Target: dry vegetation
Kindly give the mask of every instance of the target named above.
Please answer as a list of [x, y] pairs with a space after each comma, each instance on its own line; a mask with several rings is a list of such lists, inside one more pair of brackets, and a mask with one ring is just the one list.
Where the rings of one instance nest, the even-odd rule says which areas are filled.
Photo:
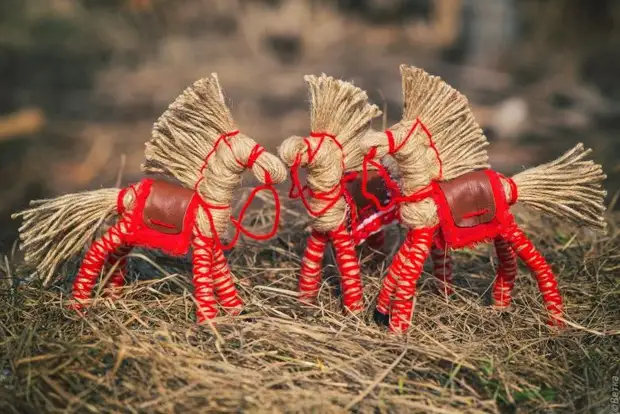
[[[360, 412], [454, 413], [505, 412], [602, 412], [609, 407], [611, 376], [620, 373], [617, 345], [620, 332], [620, 287], [617, 276], [620, 266], [620, 240], [615, 219], [611, 221], [610, 236], [596, 240], [531, 216], [519, 218], [560, 274], [560, 287], [565, 297], [570, 327], [563, 334], [549, 330], [542, 322], [541, 300], [534, 282], [523, 269], [518, 278], [513, 309], [499, 314], [488, 306], [487, 291], [492, 282], [494, 259], [486, 247], [455, 253], [458, 298], [448, 303], [433, 292], [433, 278], [426, 272], [421, 280], [413, 327], [406, 338], [392, 335], [372, 323], [372, 306], [360, 319], [341, 316], [333, 267], [328, 267], [319, 307], [300, 307], [295, 297], [296, 275], [303, 246], [303, 223], [289, 213], [278, 237], [267, 244], [244, 243], [230, 253], [230, 262], [247, 305], [247, 314], [234, 319], [221, 317], [214, 326], [195, 326], [191, 293], [189, 262], [136, 252], [130, 264], [135, 280], [116, 303], [98, 298], [86, 319], [65, 310], [66, 288], [61, 282], [46, 292], [35, 283], [16, 283], [23, 271], [10, 266], [13, 288], [2, 290], [0, 312], [0, 393], [1, 413], [86, 412], [168, 413], [229, 412]], [[372, 303], [378, 290], [379, 275], [388, 263], [380, 252], [363, 252], [367, 304]], [[392, 229], [388, 251], [398, 243], [398, 229]]]

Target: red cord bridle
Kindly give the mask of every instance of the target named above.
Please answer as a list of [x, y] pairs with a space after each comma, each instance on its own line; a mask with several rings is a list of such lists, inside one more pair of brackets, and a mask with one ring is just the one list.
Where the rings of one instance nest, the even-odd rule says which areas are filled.
[[[289, 196], [292, 200], [299, 198], [310, 215], [314, 217], [318, 217], [324, 214], [329, 210], [343, 197], [349, 208], [352, 216], [352, 220], [356, 221], [357, 215], [357, 210], [354, 201], [346, 187], [346, 184], [356, 179], [358, 173], [354, 172], [344, 174], [340, 181], [332, 188], [326, 191], [320, 192], [311, 190], [307, 184], [302, 186], [299, 176], [299, 171], [303, 154], [299, 152], [291, 168], [291, 178], [292, 182]], [[329, 138], [337, 145], [342, 153], [343, 147], [334, 135], [324, 132], [312, 132], [309, 136], [303, 138], [307, 148], [306, 151], [308, 159], [308, 164], [312, 163], [324, 142]], [[317, 212], [313, 210], [304, 194], [306, 191], [310, 197], [327, 202], [325, 206]], [[313, 151], [310, 138], [320, 139]], [[344, 157], [342, 155], [341, 162], [343, 171], [345, 170]]]
[[[215, 228], [211, 210], [224, 210], [231, 207], [228, 205], [213, 205], [205, 201], [198, 190], [198, 186], [204, 178], [203, 173], [207, 166], [210, 157], [214, 154], [220, 143], [227, 145], [232, 153], [232, 147], [228, 139], [239, 134], [238, 129], [231, 132], [221, 135], [215, 143], [212, 150], [207, 155], [200, 170], [200, 177], [194, 187], [200, 203], [207, 215], [213, 237], [217, 246], [224, 250], [230, 250], [236, 243], [241, 233], [255, 240], [266, 240], [272, 237], [276, 234], [280, 217], [280, 201], [271, 176], [269, 172], [265, 170], [265, 183], [254, 188], [241, 210], [237, 219], [232, 214], [230, 218], [236, 230], [234, 236], [229, 244], [223, 245]], [[257, 194], [263, 190], [268, 190], [273, 194], [275, 207], [275, 216], [273, 228], [269, 233], [263, 234], [256, 234], [251, 232], [244, 228], [242, 222], [245, 214]], [[243, 168], [251, 169], [261, 155], [265, 152], [265, 148], [256, 143], [250, 153], [247, 163], [244, 164], [235, 157], [235, 161]]]
[[[383, 165], [375, 160], [377, 153], [377, 147], [372, 147], [364, 157], [362, 169], [362, 182], [361, 189], [363, 196], [372, 201], [376, 208], [381, 211], [385, 211], [394, 207], [394, 205], [405, 202], [418, 202], [432, 195], [435, 186], [434, 181], [440, 179], [443, 175], [443, 167], [438, 150], [432, 138], [432, 135], [425, 125], [417, 118], [401, 143], [397, 145], [392, 131], [388, 129], [384, 131], [388, 141], [388, 155], [392, 155], [401, 150], [412, 136], [419, 126], [428, 138], [429, 145], [435, 153], [440, 168], [439, 175], [436, 179], [427, 186], [410, 195], [402, 195], [400, 187], [391, 177]], [[383, 207], [376, 196], [368, 191], [368, 186], [369, 174], [368, 165], [376, 167], [378, 173], [382, 178], [393, 195], [388, 203]]]

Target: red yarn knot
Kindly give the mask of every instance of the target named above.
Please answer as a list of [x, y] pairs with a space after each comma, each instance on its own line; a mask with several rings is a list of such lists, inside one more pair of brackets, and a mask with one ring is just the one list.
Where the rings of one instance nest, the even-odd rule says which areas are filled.
[[251, 169], [257, 160], [260, 156], [262, 154], [266, 151], [265, 148], [258, 144], [256, 144], [253, 148], [249, 156], [246, 165], [247, 169]]
[[440, 168], [439, 175], [436, 179], [440, 180], [443, 176], [443, 167], [442, 162], [439, 155], [439, 152], [432, 137], [432, 134], [420, 119], [416, 118], [416, 121], [412, 125], [407, 134], [403, 140], [400, 144], [396, 145], [394, 136], [392, 131], [388, 129], [384, 131], [386, 135], [388, 143], [388, 154], [392, 155], [401, 150], [412, 136], [415, 131], [419, 126], [421, 128], [428, 138], [428, 142], [430, 147], [435, 153], [436, 158]]
[[[220, 135], [214, 144], [212, 149], [206, 156], [202, 165], [200, 169], [200, 177], [196, 182], [194, 186], [194, 190], [197, 191], [199, 185], [202, 181], [204, 179], [203, 174], [208, 164], [209, 159], [215, 152], [221, 142], [224, 142], [232, 152], [232, 147], [229, 141], [228, 143], [228, 138], [235, 136], [239, 134], [239, 130], [235, 130], [230, 132]], [[242, 166], [244, 166], [240, 161], [235, 158], [236, 162]]]
[[[205, 158], [203, 165], [200, 170], [201, 176], [195, 185], [194, 189], [198, 194], [200, 203], [207, 216], [212, 234], [215, 242], [218, 247], [223, 250], [230, 250], [236, 243], [241, 233], [255, 240], [265, 240], [274, 236], [277, 231], [280, 215], [280, 201], [276, 190], [273, 185], [273, 180], [269, 172], [265, 170], [265, 184], [255, 187], [240, 211], [239, 218], [230, 217], [231, 221], [237, 230], [231, 242], [225, 245], [223, 245], [215, 228], [213, 217], [211, 210], [223, 210], [231, 207], [228, 205], [214, 205], [205, 201], [197, 190], [199, 184], [205, 176], [202, 175], [208, 163], [209, 159], [214, 153], [221, 142], [228, 146], [232, 152], [232, 146], [227, 139], [239, 134], [239, 130], [235, 130], [221, 135], [216, 141], [212, 149]], [[242, 223], [245, 214], [257, 193], [265, 189], [271, 191], [274, 197], [275, 213], [274, 225], [271, 231], [266, 234], [255, 234], [245, 229]], [[251, 169], [257, 161], [260, 156], [267, 150], [257, 143], [252, 149], [245, 164], [235, 158], [235, 160], [240, 166]]]
[[[384, 166], [375, 160], [378, 151], [376, 146], [371, 148], [368, 153], [364, 156], [362, 168], [362, 183], [361, 187], [362, 193], [366, 198], [371, 200], [377, 209], [381, 211], [386, 211], [393, 208], [395, 204], [406, 202], [418, 202], [430, 196], [434, 190], [433, 182], [439, 180], [443, 177], [443, 168], [438, 150], [427, 127], [417, 118], [400, 144], [396, 145], [395, 138], [392, 131], [388, 129], [384, 131], [386, 135], [388, 143], [388, 154], [392, 155], [400, 151], [411, 137], [416, 129], [420, 126], [428, 138], [430, 147], [435, 153], [439, 166], [439, 175], [427, 186], [410, 195], [402, 195], [400, 188], [396, 182], [391, 178]], [[392, 195], [388, 205], [382, 206], [377, 197], [368, 191], [369, 172], [368, 165], [376, 167], [379, 174], [381, 176]]]
[[[299, 170], [302, 160], [302, 154], [298, 153], [290, 171], [292, 182], [289, 192], [289, 197], [293, 199], [300, 198], [309, 214], [315, 217], [321, 216], [330, 209], [343, 197], [350, 208], [355, 208], [355, 204], [349, 194], [346, 188], [346, 183], [355, 179], [357, 173], [351, 173], [345, 174], [339, 182], [332, 188], [323, 192], [315, 192], [306, 185], [302, 185], [299, 176]], [[303, 138], [307, 148], [308, 164], [313, 161], [326, 139], [331, 139], [342, 152], [343, 150], [342, 144], [337, 139], [335, 135], [324, 132], [311, 132], [308, 137]], [[317, 211], [313, 210], [303, 192], [308, 192], [311, 197], [320, 200], [328, 202], [321, 210]], [[309, 138], [317, 138], [320, 140], [313, 151], [311, 143]], [[344, 157], [342, 155], [341, 160], [343, 172], [345, 170]]]

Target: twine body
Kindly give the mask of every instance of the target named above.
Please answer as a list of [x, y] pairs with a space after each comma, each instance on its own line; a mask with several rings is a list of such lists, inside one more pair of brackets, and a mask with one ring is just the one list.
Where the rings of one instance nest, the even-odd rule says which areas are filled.
[[[309, 75], [304, 77], [309, 86], [311, 97], [311, 134], [306, 138], [295, 136], [289, 138], [283, 142], [279, 149], [280, 156], [291, 169], [306, 168], [307, 174], [307, 186], [310, 194], [306, 197], [309, 213], [312, 217], [310, 225], [313, 230], [322, 233], [332, 232], [340, 228], [347, 216], [347, 207], [345, 182], [347, 173], [360, 170], [362, 165], [363, 154], [359, 145], [359, 138], [370, 128], [370, 121], [382, 113], [375, 105], [368, 104], [367, 93], [347, 82], [323, 75], [318, 77]], [[304, 197], [303, 191], [299, 196]]]

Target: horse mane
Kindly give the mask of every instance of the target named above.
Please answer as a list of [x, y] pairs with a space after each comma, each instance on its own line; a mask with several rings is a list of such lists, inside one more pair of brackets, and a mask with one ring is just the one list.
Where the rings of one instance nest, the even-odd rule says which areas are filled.
[[431, 134], [441, 163], [442, 171], [439, 181], [449, 180], [470, 171], [483, 168], [490, 168], [486, 148], [489, 144], [482, 130], [474, 118], [466, 97], [446, 83], [440, 77], [431, 75], [419, 68], [406, 65], [400, 66], [404, 99], [403, 118], [404, 122], [419, 120], [423, 123]]
[[[358, 140], [368, 129], [373, 118], [382, 114], [381, 110], [375, 105], [369, 103], [367, 93], [349, 82], [335, 79], [322, 74], [321, 76], [307, 75], [303, 78], [309, 85], [311, 97], [311, 131], [316, 132], [322, 132], [334, 135], [342, 147], [345, 158], [345, 171], [361, 171], [363, 156]], [[324, 148], [329, 151], [329, 146]]]
[[146, 160], [142, 167], [143, 172], [151, 174], [162, 174], [175, 178], [188, 188], [193, 188], [201, 177], [201, 171], [205, 158], [212, 150], [218, 138], [225, 134], [237, 129], [229, 109], [226, 105], [223, 93], [216, 73], [212, 73], [210, 77], [199, 79], [182, 92], [154, 124], [152, 131], [152, 138], [146, 143], [145, 156]]

